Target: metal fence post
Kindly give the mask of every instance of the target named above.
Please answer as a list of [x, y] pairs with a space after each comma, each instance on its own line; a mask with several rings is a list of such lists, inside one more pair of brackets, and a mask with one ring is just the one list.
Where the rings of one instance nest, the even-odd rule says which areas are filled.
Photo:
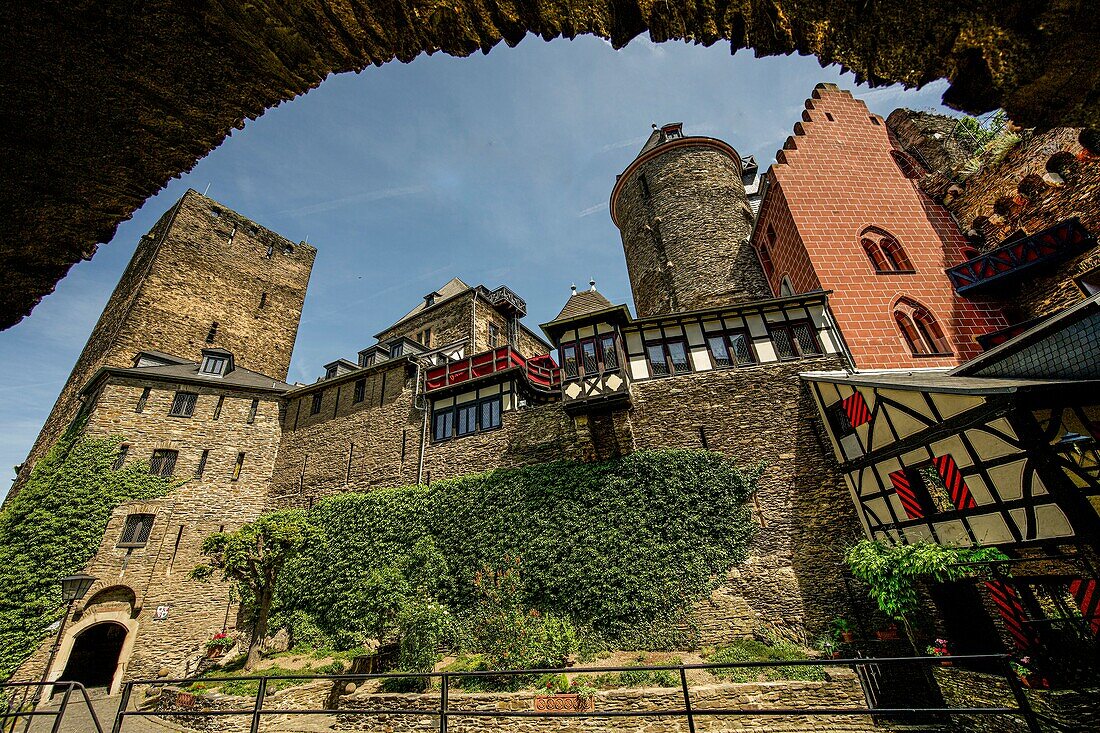
[[1014, 696], [1019, 710], [1027, 726], [1030, 733], [1042, 733], [1042, 729], [1035, 713], [1031, 707], [1030, 703], [1017, 675], [1011, 666], [1009, 659], [1006, 655], [1002, 658], [1002, 662], [1006, 679]]
[[268, 678], [264, 677], [259, 680], [256, 701], [252, 716], [252, 720], [250, 728], [250, 733], [258, 733], [262, 709], [265, 701]]
[[686, 677], [686, 669], [681, 665], [679, 669], [682, 687], [689, 733], [695, 733], [695, 727], [692, 707], [689, 690]]
[[73, 688], [73, 683], [70, 682], [66, 687], [58, 709], [54, 717], [54, 722], [50, 733], [59, 733], [63, 719]]
[[439, 727], [440, 733], [447, 733], [448, 729], [448, 709], [449, 687], [449, 675], [445, 673], [441, 676], [440, 711], [440, 725]]
[[123, 687], [123, 691], [115, 719], [114, 725], [112, 729], [112, 733], [121, 733], [125, 712], [128, 706], [130, 696], [131, 698], [133, 682], [126, 682]]

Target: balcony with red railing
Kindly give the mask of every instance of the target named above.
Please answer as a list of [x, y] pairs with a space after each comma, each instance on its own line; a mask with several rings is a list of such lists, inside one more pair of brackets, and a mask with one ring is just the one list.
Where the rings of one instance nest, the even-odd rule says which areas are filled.
[[426, 391], [433, 392], [477, 380], [507, 371], [514, 370], [523, 376], [531, 387], [542, 392], [553, 392], [560, 386], [561, 378], [560, 369], [549, 354], [526, 358], [510, 346], [503, 346], [495, 349], [477, 354], [429, 369], [426, 376]]
[[1096, 238], [1086, 230], [1077, 218], [1071, 218], [1035, 234], [1015, 240], [946, 270], [954, 288], [958, 294], [977, 294], [991, 284], [1008, 282], [1024, 271], [1039, 265], [1051, 263], [1089, 249], [1096, 244]]

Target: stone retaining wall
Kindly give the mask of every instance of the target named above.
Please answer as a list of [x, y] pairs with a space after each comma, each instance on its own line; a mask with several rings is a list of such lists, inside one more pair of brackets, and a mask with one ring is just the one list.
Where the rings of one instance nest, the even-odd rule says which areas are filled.
[[[1100, 690], [1092, 688], [1076, 690], [1025, 689], [1025, 693], [1032, 708], [1042, 718], [1044, 727], [1050, 725], [1051, 729], [1071, 731], [1100, 731]], [[1002, 677], [955, 668], [935, 668], [934, 676], [948, 707], [1017, 707], [1016, 701], [1007, 680]], [[1006, 715], [975, 715], [971, 716], [956, 716], [954, 729], [979, 733], [1019, 733], [1028, 729], [1022, 718]]]

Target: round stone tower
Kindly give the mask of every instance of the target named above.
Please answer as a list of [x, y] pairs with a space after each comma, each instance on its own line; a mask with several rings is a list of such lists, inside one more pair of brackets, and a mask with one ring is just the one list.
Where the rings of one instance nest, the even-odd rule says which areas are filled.
[[755, 216], [747, 197], [743, 177], [746, 173], [739, 155], [728, 143], [708, 137], [684, 137], [679, 122], [655, 129], [636, 158], [618, 178], [611, 196], [611, 216], [621, 234], [638, 317], [661, 315], [770, 297], [771, 293], [749, 241]]

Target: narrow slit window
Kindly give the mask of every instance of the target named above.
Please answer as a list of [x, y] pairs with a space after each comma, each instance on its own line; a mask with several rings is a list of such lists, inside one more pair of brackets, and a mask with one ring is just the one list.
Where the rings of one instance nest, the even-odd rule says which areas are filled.
[[137, 402], [135, 409], [135, 413], [142, 413], [144, 410], [151, 392], [151, 388], [145, 386]]
[[259, 398], [253, 398], [250, 407], [247, 420], [247, 424], [254, 424], [256, 419], [259, 405]]
[[232, 481], [236, 481], [240, 478], [244, 463], [245, 457], [245, 452], [238, 452], [232, 475]]
[[218, 398], [212, 418], [214, 420], [218, 420], [220, 419], [224, 402], [224, 396], [219, 396]]
[[119, 470], [123, 466], [129, 450], [129, 444], [123, 443], [119, 445], [114, 461], [112, 461], [111, 470]]
[[212, 322], [205, 339], [206, 343], [213, 343], [217, 336], [219, 325], [219, 323], [215, 321], [216, 322]]
[[353, 403], [359, 403], [364, 401], [365, 397], [365, 385], [366, 381], [365, 378], [357, 380], [354, 384], [353, 393]]
[[312, 395], [311, 402], [310, 414], [315, 415], [320, 413], [323, 399], [323, 393], [319, 392]]
[[200, 480], [204, 474], [210, 451], [208, 449], [204, 449], [201, 453], [195, 472], [194, 477]]

